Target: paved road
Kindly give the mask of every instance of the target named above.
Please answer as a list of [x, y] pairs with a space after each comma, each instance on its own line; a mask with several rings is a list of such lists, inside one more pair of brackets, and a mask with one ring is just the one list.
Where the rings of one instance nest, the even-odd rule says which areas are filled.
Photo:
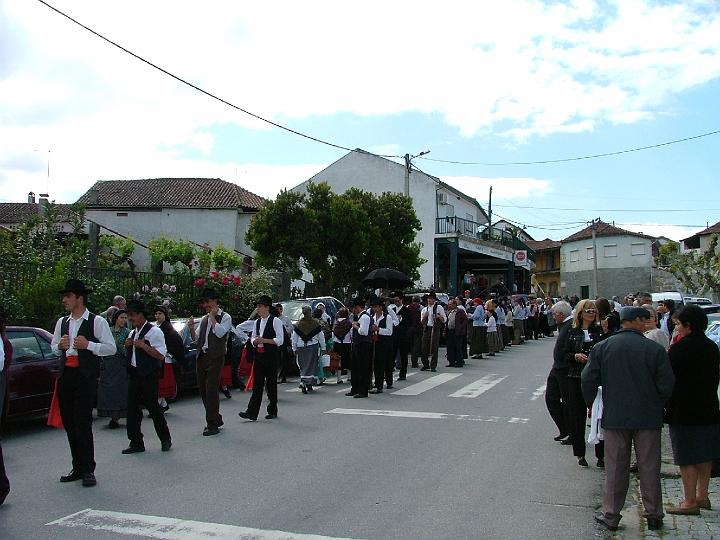
[[554, 340], [546, 339], [511, 348], [492, 359], [472, 360], [464, 369], [440, 368], [439, 373], [415, 372], [392, 390], [365, 400], [344, 397], [347, 386], [326, 385], [312, 395], [303, 395], [292, 385], [280, 385], [280, 417], [273, 421], [244, 422], [236, 414], [244, 409], [248, 395], [238, 392], [222, 403], [226, 425], [220, 437], [202, 437], [203, 411], [196, 394], [186, 396], [167, 413], [175, 447], [170, 453], [161, 453], [149, 421], [143, 422], [148, 452], [126, 457], [119, 452], [128, 444], [123, 430], [108, 431], [100, 419], [95, 424], [98, 487], [91, 489], [56, 481], [68, 469], [69, 457], [64, 434], [36, 423], [15, 424], [2, 442], [13, 491], [0, 513], [2, 540], [45, 538], [72, 539], [149, 538], [301, 538], [305, 536], [363, 539], [389, 538], [416, 539], [466, 538], [529, 539], [603, 537], [591, 519], [600, 495], [602, 472], [594, 467], [579, 469], [569, 449], [552, 441], [555, 431], [546, 411], [542, 394]]

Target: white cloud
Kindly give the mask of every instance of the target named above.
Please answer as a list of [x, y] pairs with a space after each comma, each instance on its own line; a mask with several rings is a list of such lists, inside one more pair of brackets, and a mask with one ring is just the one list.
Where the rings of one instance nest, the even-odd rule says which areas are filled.
[[493, 187], [493, 200], [504, 199], [526, 199], [546, 195], [552, 191], [551, 181], [541, 179], [517, 177], [499, 177], [491, 178], [471, 176], [440, 176], [441, 180], [465, 193], [478, 199], [485, 208], [489, 195], [489, 187]]
[[[273, 1], [238, 4], [229, 0], [209, 3], [174, 1], [106, 3], [87, 0], [55, 0], [58, 7], [165, 68], [253, 112], [282, 123], [332, 114], [391, 115], [416, 111], [437, 114], [467, 137], [497, 131], [515, 143], [534, 136], [592, 131], [601, 123], [634, 123], [663, 113], [674, 95], [720, 77], [720, 8], [715, 1], [660, 3], [649, 0], [543, 2], [536, 0], [493, 2], [368, 1], [356, 6], [327, 0], [314, 2]], [[0, 5], [0, 133], [0, 163], [19, 159], [36, 149], [52, 149], [52, 160], [58, 168], [52, 191], [69, 195], [98, 177], [153, 176], [150, 171], [190, 169], [223, 169], [226, 165], [201, 159], [191, 165], [184, 152], [189, 149], [206, 158], [216, 146], [214, 128], [229, 125], [264, 131], [270, 127], [188, 88], [108, 45], [35, 1], [7, 0]], [[26, 171], [0, 166], [0, 197], [7, 198], [24, 182], [41, 182], [44, 164], [38, 164], [35, 177]], [[402, 153], [398, 144], [380, 144], [372, 150], [390, 154]]]
[[616, 226], [631, 231], [657, 237], [664, 236], [673, 240], [678, 241], [693, 235], [706, 227], [688, 227], [680, 225], [653, 223], [641, 223], [643, 224], [633, 223], [629, 224], [617, 223]]

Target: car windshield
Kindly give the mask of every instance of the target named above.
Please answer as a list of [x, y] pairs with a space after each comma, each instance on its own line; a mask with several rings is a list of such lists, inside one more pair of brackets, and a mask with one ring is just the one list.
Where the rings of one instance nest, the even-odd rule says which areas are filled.
[[293, 300], [289, 300], [291, 301], [282, 302], [283, 310], [283, 315], [287, 316], [291, 321], [295, 321], [299, 320], [302, 316], [302, 307], [310, 303], [306, 301]]

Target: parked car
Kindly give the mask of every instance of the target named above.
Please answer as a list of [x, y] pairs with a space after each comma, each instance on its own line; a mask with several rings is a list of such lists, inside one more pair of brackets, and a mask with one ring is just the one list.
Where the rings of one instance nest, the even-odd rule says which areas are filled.
[[714, 304], [710, 303], [712, 304], [698, 304], [699, 307], [707, 314], [711, 314], [720, 313], [720, 304]]
[[278, 302], [283, 306], [283, 314], [289, 318], [294, 325], [302, 316], [302, 307], [309, 304], [314, 310], [319, 303], [325, 304], [325, 312], [334, 320], [337, 314], [338, 310], [345, 306], [342, 302], [333, 297], [326, 296], [324, 297], [318, 297], [299, 299], [286, 300]]
[[[188, 388], [193, 388], [197, 386], [196, 365], [197, 343], [192, 340], [189, 329], [188, 322], [189, 318], [180, 318], [176, 319], [171, 319], [171, 323], [183, 340], [185, 350], [185, 354], [182, 361], [177, 361], [175, 365], [175, 372], [178, 392]], [[196, 332], [199, 328], [199, 318], [196, 321]]]
[[7, 372], [8, 380], [8, 390], [6, 400], [7, 405], [4, 409], [3, 419], [45, 412], [49, 409], [55, 383], [59, 370], [60, 358], [51, 351], [52, 334], [42, 329], [33, 327], [6, 326], [7, 336], [13, 347], [13, 353], [12, 362]]
[[684, 303], [687, 304], [691, 304], [706, 305], [714, 303], [709, 298], [701, 297], [699, 297], [685, 296], [684, 299]]
[[714, 313], [709, 315], [708, 316], [708, 325], [705, 334], [712, 340], [720, 347], [720, 313]]
[[674, 301], [676, 308], [678, 308], [684, 304], [684, 300], [682, 294], [676, 291], [668, 291], [664, 292], [660, 292], [651, 294], [653, 306], [657, 307], [658, 302], [669, 299]]

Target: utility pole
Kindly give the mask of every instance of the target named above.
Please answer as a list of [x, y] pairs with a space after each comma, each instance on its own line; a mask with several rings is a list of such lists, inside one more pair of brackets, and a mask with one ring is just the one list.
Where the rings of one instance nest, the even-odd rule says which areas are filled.
[[592, 232], [593, 254], [593, 270], [594, 292], [594, 296], [597, 297], [599, 296], [598, 285], [597, 250], [596, 235], [597, 226], [600, 221], [600, 217], [591, 220]]
[[489, 238], [493, 237], [492, 236], [492, 190], [494, 189], [490, 185], [489, 192], [488, 217], [488, 224]]
[[412, 159], [431, 153], [428, 149], [427, 151], [423, 151], [416, 155], [412, 156], [406, 153], [404, 156], [405, 166], [405, 185], [404, 194], [410, 198], [410, 174], [412, 171]]

